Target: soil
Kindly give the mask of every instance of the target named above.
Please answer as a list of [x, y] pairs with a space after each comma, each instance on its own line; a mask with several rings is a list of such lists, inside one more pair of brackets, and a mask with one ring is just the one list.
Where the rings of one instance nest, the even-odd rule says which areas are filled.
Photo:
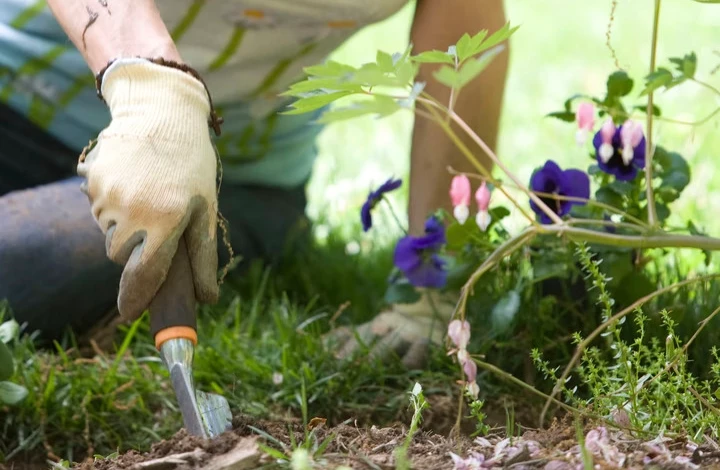
[[[583, 454], [578, 443], [576, 430], [572, 422], [555, 420], [548, 430], [529, 430], [510, 440], [502, 431], [474, 439], [464, 436], [454, 439], [422, 430], [416, 434], [409, 448], [408, 456], [413, 469], [451, 469], [578, 470], [583, 470]], [[276, 461], [261, 449], [261, 445], [283, 449], [288, 456], [291, 442], [301, 443], [305, 438], [301, 424], [278, 421], [264, 421], [241, 416], [235, 418], [232, 430], [213, 440], [207, 441], [189, 436], [182, 430], [169, 440], [158, 443], [147, 453], [128, 452], [113, 459], [85, 463], [76, 468], [80, 470], [196, 470], [238, 470], [259, 468]], [[595, 469], [629, 468], [634, 469], [672, 470], [705, 468], [720, 469], [720, 446], [708, 440], [707, 445], [698, 446], [683, 439], [639, 439], [610, 428], [588, 424], [583, 431], [587, 458], [592, 459]], [[328, 445], [314, 460], [315, 468], [337, 468], [341, 466], [362, 469], [396, 469], [395, 448], [404, 442], [407, 429], [403, 426], [362, 428], [350, 423], [327, 427], [323, 419], [317, 418], [310, 422], [316, 447], [328, 438]]]

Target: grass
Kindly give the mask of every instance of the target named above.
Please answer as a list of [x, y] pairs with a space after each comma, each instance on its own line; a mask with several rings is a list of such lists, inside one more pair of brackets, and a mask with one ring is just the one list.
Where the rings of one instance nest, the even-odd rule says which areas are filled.
[[[427, 397], [452, 394], [458, 370], [441, 350], [434, 351], [426, 370], [407, 372], [396, 361], [378, 362], [361, 358], [338, 362], [324, 346], [322, 336], [337, 316], [337, 323], [354, 324], [369, 320], [380, 308], [391, 263], [392, 241], [400, 234], [391, 219], [376, 221], [380, 229], [367, 235], [360, 231], [357, 211], [369, 188], [392, 174], [406, 176], [412, 118], [409, 114], [378, 120], [363, 118], [331, 126], [320, 136], [320, 154], [309, 189], [309, 214], [315, 221], [317, 248], [272, 271], [258, 265], [226, 289], [220, 306], [202, 310], [195, 376], [201, 388], [226, 395], [234, 410], [253, 415], [291, 418], [321, 416], [337, 423], [351, 416], [369, 424], [386, 423], [401, 418], [407, 423], [407, 392], [418, 381]], [[29, 337], [13, 343], [13, 352], [21, 366], [15, 379], [32, 391], [19, 407], [0, 409], [0, 461], [24, 454], [53, 455], [70, 460], [134, 448], [144, 449], [182, 426], [166, 374], [151, 343], [145, 318], [119, 333], [116, 354], [82, 355], [70, 337], [52, 352], [38, 352]], [[523, 180], [547, 157], [569, 167], [581, 156], [574, 146], [572, 127], [542, 117], [575, 92], [598, 92], [615, 63], [604, 41], [612, 3], [557, 0], [541, 10], [530, 0], [508, 0], [507, 15], [513, 24], [523, 25], [512, 39], [511, 65], [498, 153]], [[547, 296], [547, 285], [532, 283], [523, 289], [520, 313], [504, 328], [492, 328], [492, 305], [523, 277], [523, 257], [513, 258], [489, 280], [475, 300], [471, 351], [483, 354], [484, 359], [547, 391], [553, 384], [540, 378], [529, 352], [536, 349], [543, 373], [565, 364], [574, 347], [572, 332], [586, 335], [602, 322], [603, 306], [579, 305], [566, 293]], [[695, 129], [664, 124], [660, 126], [662, 144], [685, 153], [693, 168], [693, 182], [674, 206], [675, 213], [706, 227], [711, 234], [720, 232], [720, 220], [712, 216], [720, 209], [719, 182], [713, 177], [718, 139], [714, 121]], [[706, 74], [717, 64], [712, 49], [720, 7], [668, 0], [664, 4], [659, 60], [696, 50], [700, 61], [699, 74]], [[670, 321], [678, 339], [689, 337], [720, 297], [720, 284], [705, 282], [664, 295], [643, 310], [649, 325], [629, 322], [614, 340], [630, 343], [641, 327], [649, 337], [663, 337]], [[619, 63], [638, 79], [646, 72], [651, 4], [650, 0], [618, 3], [612, 37]], [[405, 48], [411, 10], [410, 6], [391, 19], [363, 31], [333, 54], [335, 59], [355, 64], [373, 59], [378, 47], [391, 53]], [[696, 120], [718, 106], [702, 90], [687, 86], [657, 97], [667, 116]], [[715, 318], [687, 352], [694, 362], [682, 365], [681, 378], [691, 371], [713, 376], [717, 368], [708, 353], [719, 338], [719, 321]], [[694, 252], [679, 252], [650, 267], [655, 282], [667, 285], [692, 273], [700, 257]], [[595, 396], [612, 389], [619, 376], [600, 373], [611, 366], [591, 350], [586, 357], [585, 373], [596, 385]], [[485, 397], [519, 390], [503, 388], [487, 373], [478, 374]], [[641, 363], [660, 350], [652, 346], [625, 350]], [[650, 391], [689, 399], [676, 388]], [[406, 203], [406, 191], [392, 195], [400, 205]], [[655, 361], [642, 367], [657, 371]], [[610, 398], [602, 407], [618, 405]], [[360, 252], [348, 248], [357, 243]]]

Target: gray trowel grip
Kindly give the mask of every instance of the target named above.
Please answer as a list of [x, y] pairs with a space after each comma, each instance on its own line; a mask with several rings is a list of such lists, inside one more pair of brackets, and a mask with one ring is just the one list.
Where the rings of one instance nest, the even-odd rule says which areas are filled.
[[151, 334], [155, 337], [157, 333], [168, 328], [177, 327], [189, 327], [196, 331], [196, 301], [192, 271], [185, 241], [183, 235], [179, 240], [177, 252], [174, 257], [166, 279], [149, 306]]

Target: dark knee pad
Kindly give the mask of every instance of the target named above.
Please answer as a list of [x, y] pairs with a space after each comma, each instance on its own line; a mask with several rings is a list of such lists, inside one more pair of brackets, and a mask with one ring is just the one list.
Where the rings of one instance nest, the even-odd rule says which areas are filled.
[[[306, 202], [305, 186], [289, 189], [283, 189], [255, 186], [235, 185], [224, 182], [221, 190], [219, 200], [219, 208], [228, 225], [228, 237], [233, 249], [235, 256], [241, 257], [241, 265], [245, 266], [256, 259], [272, 263], [276, 261], [293, 246], [294, 242], [302, 242], [309, 232], [309, 225], [305, 214]], [[220, 268], [229, 260], [222, 231], [218, 230], [218, 245]]]
[[0, 198], [0, 299], [7, 300], [13, 317], [20, 323], [26, 323], [28, 331], [40, 330], [42, 339], [58, 339], [69, 326], [76, 332], [82, 332], [91, 327], [115, 306], [118, 286], [122, 268], [106, 258], [104, 237], [91, 215], [89, 201], [79, 188], [81, 178], [72, 179], [27, 190], [12, 192]]

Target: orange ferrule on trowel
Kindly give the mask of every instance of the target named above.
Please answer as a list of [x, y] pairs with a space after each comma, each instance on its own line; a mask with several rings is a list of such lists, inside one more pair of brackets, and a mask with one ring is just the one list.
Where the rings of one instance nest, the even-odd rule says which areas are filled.
[[175, 327], [170, 327], [160, 330], [155, 336], [155, 346], [159, 351], [161, 347], [168, 340], [181, 338], [190, 340], [195, 347], [198, 341], [197, 337], [197, 333], [194, 328], [186, 326], [173, 326]]

